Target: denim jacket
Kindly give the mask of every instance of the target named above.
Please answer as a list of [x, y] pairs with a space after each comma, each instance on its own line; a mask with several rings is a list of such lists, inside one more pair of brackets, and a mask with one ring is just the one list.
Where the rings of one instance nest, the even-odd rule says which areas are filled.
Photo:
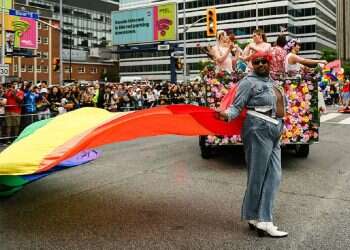
[[[259, 76], [254, 73], [250, 73], [238, 83], [238, 89], [233, 104], [226, 110], [229, 120], [231, 120], [237, 117], [243, 109], [244, 107], [258, 111], [262, 112], [271, 111], [273, 115], [276, 110], [276, 97], [273, 89], [274, 81], [269, 77], [263, 77]], [[284, 100], [285, 106], [286, 108], [286, 100]]]

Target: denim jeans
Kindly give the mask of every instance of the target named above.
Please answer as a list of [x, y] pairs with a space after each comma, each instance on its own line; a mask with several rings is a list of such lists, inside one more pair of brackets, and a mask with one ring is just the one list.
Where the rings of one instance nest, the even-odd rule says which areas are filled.
[[242, 219], [247, 220], [256, 220], [268, 222], [273, 221], [272, 213], [274, 200], [281, 181], [281, 159], [280, 138], [283, 126], [282, 120], [279, 120], [279, 124], [277, 125], [259, 118], [248, 115], [244, 123], [242, 137], [245, 151], [245, 155], [248, 171], [248, 178], [246, 191], [242, 207]]

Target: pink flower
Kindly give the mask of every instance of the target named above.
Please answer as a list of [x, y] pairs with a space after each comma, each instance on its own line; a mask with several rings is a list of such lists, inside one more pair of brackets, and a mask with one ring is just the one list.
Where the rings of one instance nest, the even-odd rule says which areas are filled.
[[306, 143], [307, 142], [310, 140], [310, 135], [307, 133], [306, 132], [303, 136], [302, 141]]
[[215, 141], [216, 137], [214, 136], [208, 136], [207, 139], [209, 143], [213, 143]]
[[309, 101], [313, 98], [312, 97], [310, 94], [306, 94], [305, 96], [305, 100], [308, 101]]

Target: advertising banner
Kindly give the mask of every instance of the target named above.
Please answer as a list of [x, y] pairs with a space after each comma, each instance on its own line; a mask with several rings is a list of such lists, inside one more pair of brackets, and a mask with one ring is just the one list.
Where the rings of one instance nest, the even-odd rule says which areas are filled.
[[36, 20], [34, 19], [24, 17], [20, 17], [19, 20], [21, 22], [27, 23], [28, 25], [25, 31], [23, 32], [22, 33], [20, 37], [20, 48], [37, 49], [37, 43], [38, 39], [37, 34], [37, 29]]
[[7, 10], [12, 9], [13, 6], [12, 1], [13, 0], [5, 0], [5, 9]]
[[6, 36], [6, 40], [5, 53], [7, 55], [12, 55], [14, 48], [15, 35], [13, 31], [6, 31], [5, 38]]
[[7, 15], [5, 15], [5, 27], [6, 31], [14, 32], [14, 48], [18, 48], [37, 49], [37, 45], [38, 35], [36, 20], [31, 18], [15, 16]]
[[160, 41], [177, 40], [177, 6], [175, 2], [167, 4], [145, 8], [112, 12], [112, 29], [113, 45], [131, 44], [140, 43], [148, 43]]

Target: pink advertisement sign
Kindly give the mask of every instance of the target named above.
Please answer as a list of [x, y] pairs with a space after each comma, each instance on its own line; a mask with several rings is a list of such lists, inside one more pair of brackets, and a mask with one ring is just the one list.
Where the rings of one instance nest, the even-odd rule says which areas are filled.
[[24, 23], [26, 23], [25, 28], [21, 33], [20, 36], [20, 47], [22, 48], [33, 49], [37, 49], [37, 44], [38, 38], [36, 20], [34, 19], [24, 17], [20, 17], [20, 21]]

